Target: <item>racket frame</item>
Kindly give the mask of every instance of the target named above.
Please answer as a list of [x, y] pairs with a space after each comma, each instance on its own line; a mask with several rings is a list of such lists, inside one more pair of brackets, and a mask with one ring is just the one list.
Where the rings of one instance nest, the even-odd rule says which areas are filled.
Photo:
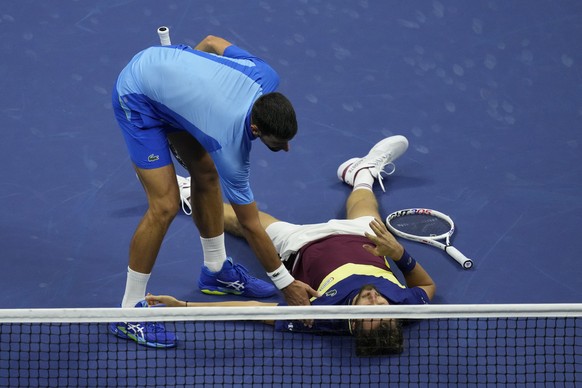
[[[441, 212], [435, 210], [424, 208], [410, 208], [393, 212], [386, 217], [386, 226], [392, 233], [399, 237], [433, 246], [439, 248], [447, 253], [465, 269], [470, 269], [473, 265], [473, 261], [468, 258], [457, 249], [450, 244], [450, 239], [455, 230], [454, 222], [451, 217]], [[407, 215], [423, 215], [434, 216], [443, 220], [449, 224], [450, 228], [448, 232], [439, 235], [431, 236], [419, 236], [400, 231], [390, 224], [390, 220]], [[443, 240], [446, 242], [443, 243], [437, 240]]]

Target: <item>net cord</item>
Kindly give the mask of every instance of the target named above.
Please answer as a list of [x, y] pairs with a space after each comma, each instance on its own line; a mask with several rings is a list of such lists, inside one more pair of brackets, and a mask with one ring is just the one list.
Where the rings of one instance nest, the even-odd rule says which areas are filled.
[[390, 318], [409, 319], [483, 318], [530, 317], [582, 317], [582, 304], [497, 304], [457, 305], [402, 305], [380, 306], [283, 306], [237, 307], [219, 308], [215, 307], [163, 308], [137, 308], [131, 309], [111, 308], [19, 309], [0, 309], [0, 323], [31, 323], [48, 322], [61, 323], [84, 322], [112, 322], [125, 321], [129, 322], [156, 321], [234, 321], [250, 320], [254, 321], [277, 320], [334, 319]]

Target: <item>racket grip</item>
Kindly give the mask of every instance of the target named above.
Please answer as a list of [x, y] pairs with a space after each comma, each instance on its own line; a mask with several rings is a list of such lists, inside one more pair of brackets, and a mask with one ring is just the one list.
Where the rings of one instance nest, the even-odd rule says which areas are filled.
[[162, 46], [167, 46], [171, 45], [171, 42], [169, 32], [169, 28], [165, 26], [162, 26], [158, 28], [157, 32], [160, 39], [160, 42]]
[[473, 265], [473, 261], [465, 256], [464, 254], [459, 251], [459, 250], [452, 246], [446, 246], [445, 251], [455, 260], [465, 269], [470, 269]]

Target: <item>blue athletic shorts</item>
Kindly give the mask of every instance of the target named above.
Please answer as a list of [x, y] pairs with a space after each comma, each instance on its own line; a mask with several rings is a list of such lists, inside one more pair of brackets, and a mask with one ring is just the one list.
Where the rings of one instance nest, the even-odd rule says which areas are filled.
[[142, 100], [140, 104], [140, 96], [132, 95], [130, 99], [124, 99], [124, 103], [130, 113], [131, 121], [127, 116], [125, 110], [122, 108], [116, 88], [113, 90], [112, 101], [115, 117], [122, 131], [131, 160], [138, 168], [145, 169], [153, 169], [162, 167], [173, 163], [167, 138], [168, 133], [179, 131], [180, 130], [169, 125], [163, 125], [162, 122], [140, 112], [146, 111], [149, 105], [145, 96], [142, 96]]

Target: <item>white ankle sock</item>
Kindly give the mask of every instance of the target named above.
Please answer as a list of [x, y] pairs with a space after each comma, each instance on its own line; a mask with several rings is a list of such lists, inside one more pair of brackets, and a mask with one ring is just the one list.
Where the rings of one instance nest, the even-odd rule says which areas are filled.
[[226, 260], [226, 252], [224, 240], [224, 234], [219, 235], [219, 236], [211, 238], [204, 238], [200, 237], [204, 255], [204, 264], [210, 271], [215, 272], [220, 271], [223, 265]]
[[360, 189], [365, 189], [371, 191], [373, 191], [374, 178], [368, 168], [358, 171], [354, 181], [353, 187], [353, 191]]
[[151, 274], [145, 274], [134, 271], [128, 267], [127, 277], [126, 284], [125, 292], [121, 307], [124, 308], [134, 307], [139, 301], [143, 300], [146, 294], [147, 283], [148, 283]]

